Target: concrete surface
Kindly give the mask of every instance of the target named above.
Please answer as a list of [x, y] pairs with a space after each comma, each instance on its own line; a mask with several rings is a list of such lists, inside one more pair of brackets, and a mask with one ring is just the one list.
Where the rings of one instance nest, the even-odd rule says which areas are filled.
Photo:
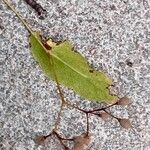
[[[90, 116], [90, 130], [93, 135], [92, 143], [86, 150], [150, 150], [150, 23], [150, 2], [147, 0], [62, 0], [37, 0], [48, 12], [48, 17], [43, 21], [38, 18], [34, 10], [29, 7], [23, 0], [12, 0], [13, 6], [23, 15], [34, 30], [39, 30], [45, 35], [53, 38], [57, 40], [63, 40], [67, 39], [71, 41], [79, 52], [97, 69], [101, 69], [109, 75], [114, 81], [119, 95], [122, 96], [126, 95], [131, 98], [132, 104], [126, 108], [117, 107], [112, 109], [115, 114], [130, 119], [134, 127], [132, 130], [126, 130], [120, 127], [118, 123], [114, 120], [106, 122], [94, 116]], [[47, 134], [52, 128], [54, 124], [60, 104], [55, 82], [50, 81], [46, 78], [33, 58], [29, 48], [28, 37], [29, 34], [22, 24], [11, 10], [8, 9], [1, 0], [0, 3], [0, 58], [1, 72], [0, 85], [1, 89], [0, 114], [0, 150], [60, 150], [62, 149], [59, 143], [55, 138], [51, 138], [47, 144], [43, 146], [36, 145], [32, 139], [35, 135], [42, 134]], [[68, 138], [74, 135], [78, 135], [85, 131], [85, 116], [71, 108], [66, 108], [64, 112], [64, 116], [61, 123], [60, 133]], [[83, 100], [76, 94], [64, 88], [66, 97], [71, 101], [77, 103], [82, 107], [95, 107], [95, 104]], [[131, 67], [127, 65], [127, 61], [131, 61], [134, 65]]]

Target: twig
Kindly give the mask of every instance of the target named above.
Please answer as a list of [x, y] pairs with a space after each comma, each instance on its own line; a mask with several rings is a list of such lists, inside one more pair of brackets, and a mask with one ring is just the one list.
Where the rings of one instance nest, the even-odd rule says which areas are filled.
[[118, 120], [120, 118], [116, 117], [106, 110], [103, 110], [112, 117]]
[[86, 136], [89, 136], [89, 113], [86, 113], [87, 125]]
[[82, 112], [86, 113], [86, 110], [80, 108], [74, 104], [72, 104], [68, 101], [65, 101], [66, 105], [67, 105], [76, 109]]
[[[70, 149], [64, 144], [62, 140], [64, 139], [58, 134], [58, 133], [54, 131], [53, 133], [54, 133], [60, 142], [62, 146], [63, 146], [65, 150], [66, 150]], [[66, 140], [67, 140], [67, 139], [66, 138]]]
[[56, 121], [54, 130], [56, 131], [58, 127], [59, 121], [60, 123], [61, 114], [63, 110], [65, 105], [65, 101], [64, 96], [59, 83], [55, 70], [54, 61], [53, 63], [53, 58], [51, 56], [50, 54], [50, 60], [53, 67], [52, 66], [53, 72], [57, 86], [58, 92], [59, 90], [59, 94], [61, 101], [61, 106], [60, 110], [58, 114], [57, 121]]
[[94, 113], [93, 112], [105, 110], [117, 104], [117, 102], [116, 102], [112, 104], [102, 108], [90, 110], [86, 112], [90, 113]]

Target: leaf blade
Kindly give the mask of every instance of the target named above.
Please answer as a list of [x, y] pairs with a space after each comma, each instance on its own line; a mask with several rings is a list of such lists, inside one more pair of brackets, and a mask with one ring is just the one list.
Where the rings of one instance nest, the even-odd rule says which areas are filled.
[[[92, 69], [88, 64], [87, 60], [78, 53], [73, 52], [72, 49], [73, 48], [71, 44], [67, 41], [53, 47], [49, 54], [45, 49], [40, 41], [40, 39], [37, 33], [30, 35], [30, 41], [33, 55], [37, 62], [40, 64], [41, 68], [47, 76], [51, 79], [55, 80], [53, 69], [53, 67], [54, 67], [57, 78], [60, 84], [62, 84], [72, 89], [83, 97], [89, 100], [94, 101], [110, 101], [117, 100], [117, 96], [112, 95], [109, 93], [108, 86], [112, 84], [112, 82], [103, 72], [93, 71], [91, 74], [90, 70]], [[53, 61], [53, 65], [52, 66], [51, 60], [50, 60], [52, 56]]]

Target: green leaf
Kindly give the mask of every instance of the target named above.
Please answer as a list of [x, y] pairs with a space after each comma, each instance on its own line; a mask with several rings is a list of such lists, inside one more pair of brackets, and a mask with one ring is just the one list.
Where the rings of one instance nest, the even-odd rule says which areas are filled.
[[[87, 60], [78, 53], [72, 51], [73, 46], [67, 41], [62, 42], [58, 45], [53, 44], [52, 49], [50, 50], [46, 50], [46, 49], [42, 44], [39, 36], [37, 33], [33, 33], [30, 37], [30, 41], [33, 55], [36, 60], [39, 64], [46, 75], [51, 79], [55, 80], [54, 71], [57, 76], [57, 79], [59, 83], [64, 85], [72, 89], [83, 97], [89, 100], [94, 101], [102, 102], [103, 101], [107, 102], [117, 100], [117, 96], [111, 95], [109, 92], [108, 88], [112, 83], [112, 82], [103, 72], [93, 71], [93, 70], [88, 64]], [[53, 59], [53, 64], [52, 62]]]

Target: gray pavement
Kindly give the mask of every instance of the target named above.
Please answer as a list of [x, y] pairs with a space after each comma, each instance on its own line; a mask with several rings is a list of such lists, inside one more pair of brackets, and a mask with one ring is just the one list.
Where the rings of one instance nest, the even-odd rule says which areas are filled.
[[[48, 17], [44, 20], [39, 20], [34, 10], [29, 7], [23, 0], [12, 0], [12, 2], [18, 12], [20, 12], [30, 25], [33, 30], [40, 31], [45, 35], [53, 38], [57, 40], [70, 40], [73, 44], [76, 50], [82, 54], [97, 69], [102, 70], [106, 73], [113, 79], [116, 86], [115, 90], [118, 92], [119, 96], [127, 96], [132, 100], [132, 104], [128, 107], [124, 108], [120, 107], [111, 108], [115, 115], [131, 119], [133, 126], [133, 130], [127, 130], [120, 127], [118, 123], [114, 120], [106, 122], [94, 116], [90, 116], [90, 131], [92, 134], [92, 141], [87, 150], [150, 150], [150, 23], [150, 2], [147, 0], [62, 0], [37, 0], [48, 12]], [[28, 40], [29, 33], [11, 10], [7, 8], [1, 0], [0, 5], [0, 63], [1, 67], [0, 86], [0, 150], [62, 150], [61, 146], [57, 140], [53, 137], [44, 145], [38, 145], [34, 143], [33, 139], [35, 135], [49, 133], [52, 129], [56, 119], [60, 104], [55, 82], [47, 79], [32, 56]], [[85, 115], [71, 108], [65, 108], [61, 124], [60, 132], [63, 136], [70, 137], [80, 134], [85, 131]], [[63, 86], [65, 95], [70, 101], [76, 103], [83, 108], [87, 107], [90, 108], [97, 106], [96, 105], [81, 98], [72, 91]], [[129, 60], [133, 64], [132, 67], [127, 65]]]

